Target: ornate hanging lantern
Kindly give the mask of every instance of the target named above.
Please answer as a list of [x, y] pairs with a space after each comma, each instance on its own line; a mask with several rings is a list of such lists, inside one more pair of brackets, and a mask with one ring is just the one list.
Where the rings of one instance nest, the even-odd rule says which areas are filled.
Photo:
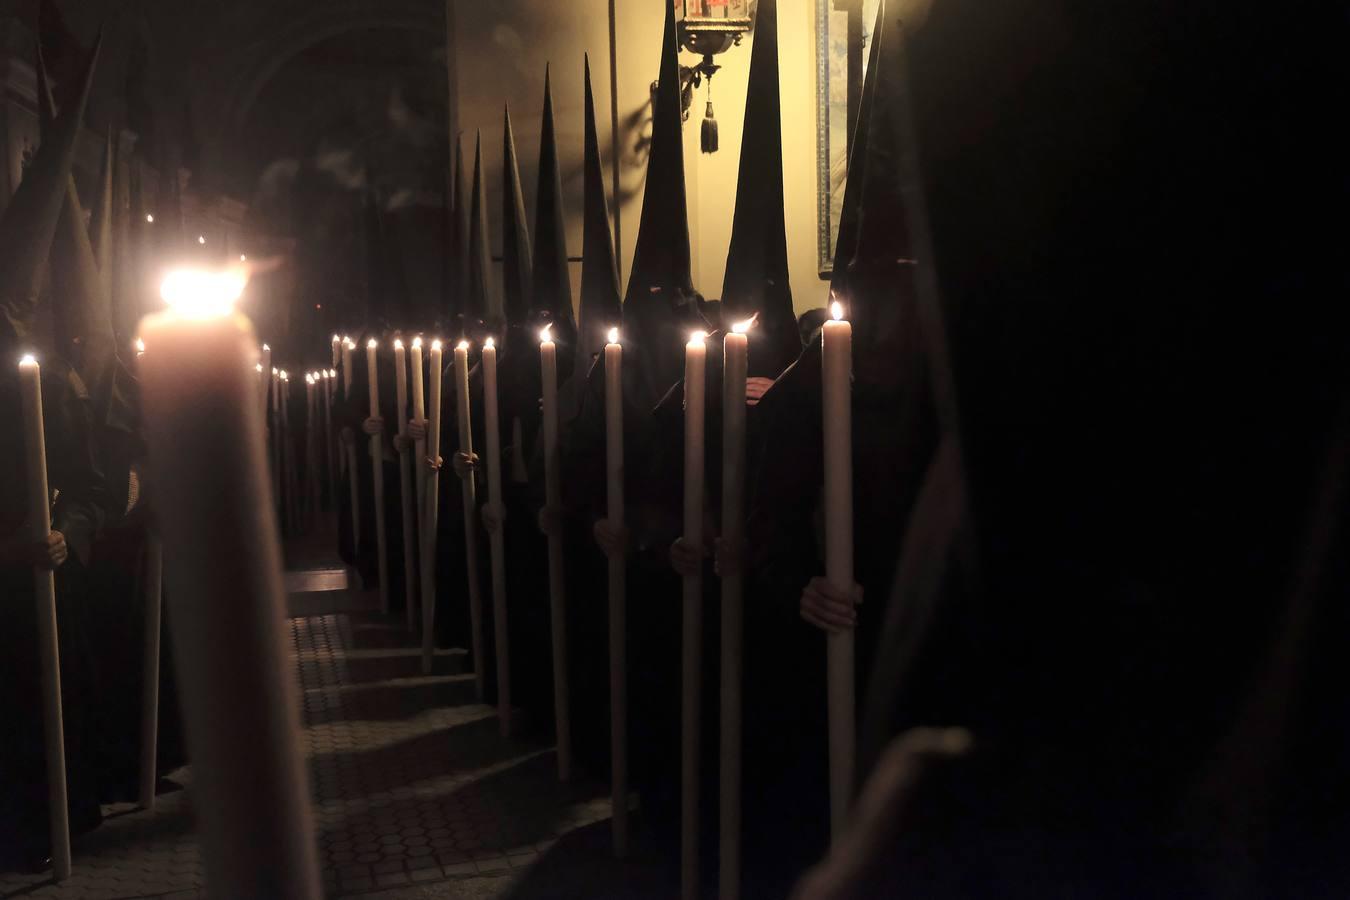
[[714, 61], [714, 57], [740, 44], [753, 27], [755, 0], [671, 0], [675, 5], [681, 47], [702, 57], [702, 61], [694, 67], [682, 67], [682, 94], [686, 119], [692, 99], [692, 91], [707, 80], [709, 94], [702, 129], [702, 148], [704, 153], [714, 153], [718, 148], [718, 132], [711, 99], [711, 79], [720, 68]]

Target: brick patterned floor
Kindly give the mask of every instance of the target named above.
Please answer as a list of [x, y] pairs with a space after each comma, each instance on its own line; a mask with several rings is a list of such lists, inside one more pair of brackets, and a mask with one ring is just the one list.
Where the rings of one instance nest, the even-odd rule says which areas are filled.
[[[308, 753], [326, 895], [343, 896], [405, 886], [474, 879], [473, 897], [507, 893], [518, 876], [560, 837], [609, 816], [607, 793], [602, 785], [559, 785], [552, 750], [541, 743], [501, 739], [494, 710], [475, 701], [461, 651], [440, 651], [432, 676], [423, 676], [412, 638], [401, 628], [369, 612], [352, 611], [362, 598], [332, 591], [320, 599], [304, 596], [292, 609], [349, 609], [293, 618], [290, 623], [304, 703], [304, 737]], [[106, 808], [109, 819], [99, 830], [75, 842], [73, 877], [57, 886], [48, 877], [0, 873], [0, 896], [97, 900], [138, 897], [204, 897], [204, 872], [194, 837], [190, 802], [190, 768], [171, 775], [188, 790], [161, 795], [153, 814], [126, 805]]]

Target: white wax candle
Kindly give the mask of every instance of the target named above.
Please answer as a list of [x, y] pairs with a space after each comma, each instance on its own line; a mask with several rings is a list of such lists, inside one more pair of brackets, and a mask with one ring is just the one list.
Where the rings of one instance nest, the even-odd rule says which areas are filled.
[[331, 365], [336, 368], [340, 363], [340, 355], [341, 341], [338, 335], [334, 334], [331, 340]]
[[[370, 454], [372, 462], [374, 503], [373, 508], [376, 526], [378, 584], [382, 612], [387, 615], [390, 609], [386, 519], [385, 515], [383, 451], [382, 435], [376, 434], [369, 437]], [[378, 341], [371, 337], [366, 346], [367, 375], [369, 398], [369, 412], [372, 419], [380, 418], [379, 389], [377, 358]]]
[[[65, 880], [71, 873], [71, 854], [68, 815], [65, 754], [54, 572], [47, 567], [34, 567], [34, 595], [37, 611], [38, 637], [42, 668], [41, 677], [49, 809], [49, 823], [54, 875], [57, 881]], [[45, 544], [51, 530], [49, 489], [45, 450], [45, 437], [39, 364], [31, 355], [21, 358], [19, 372], [28, 483], [28, 541]]]
[[[723, 574], [721, 587], [722, 617], [721, 675], [720, 836], [721, 845], [720, 892], [721, 897], [738, 897], [740, 888], [742, 724], [743, 576], [738, 572]], [[746, 333], [753, 321], [736, 324], [724, 340], [723, 448], [722, 511], [721, 532], [725, 544], [737, 553], [744, 553], [744, 490], [746, 399], [748, 340]]]
[[[845, 593], [853, 589], [852, 431], [851, 426], [851, 324], [843, 318], [843, 309], [837, 302], [832, 305], [833, 320], [826, 322], [822, 333], [825, 548], [826, 576], [832, 587]], [[831, 810], [832, 837], [839, 838], [845, 824], [852, 787], [855, 733], [854, 631], [847, 630], [827, 635], [827, 675]]]
[[140, 327], [148, 348], [141, 368], [146, 436], [164, 553], [167, 595], [175, 606], [169, 618], [190, 757], [194, 763], [194, 795], [208, 882], [218, 896], [319, 898], [320, 886], [305, 767], [299, 745], [299, 694], [291, 661], [276, 521], [268, 511], [262, 422], [249, 376], [256, 345], [250, 323], [231, 309], [243, 283], [236, 276], [181, 273], [168, 277], [163, 290], [171, 310], [145, 318]]
[[[493, 596], [499, 727], [503, 736], [510, 736], [511, 728], [509, 642], [503, 527], [497, 527], [489, 536]], [[501, 523], [505, 513], [502, 490], [497, 353], [494, 338], [488, 337], [482, 351], [484, 402], [485, 455], [488, 480], [488, 509]]]
[[[682, 640], [681, 877], [683, 897], [697, 897], [699, 889], [699, 820], [702, 651], [703, 580], [700, 572], [683, 578]], [[684, 483], [683, 542], [692, 547], [701, 549], [703, 542], [707, 334], [697, 331], [686, 346], [684, 444]]]
[[344, 400], [349, 398], [352, 386], [353, 372], [352, 363], [355, 344], [348, 336], [344, 341], [342, 347], [342, 364], [343, 396]]
[[[478, 582], [476, 540], [478, 515], [475, 478], [471, 473], [462, 483], [466, 571], [470, 605], [471, 631], [471, 646], [474, 660], [476, 697], [481, 700], [485, 692], [484, 643], [482, 623], [482, 601]], [[468, 352], [470, 344], [462, 340], [455, 349], [454, 358], [457, 403], [459, 451], [468, 454], [473, 454], [469, 384]]]
[[[431, 674], [435, 647], [434, 618], [436, 601], [435, 556], [438, 517], [439, 469], [430, 469], [425, 476], [424, 529], [422, 564], [423, 585], [422, 604], [422, 664], [424, 674]], [[441, 341], [432, 342], [429, 363], [429, 383], [430, 405], [425, 455], [434, 461], [439, 457], [442, 407], [443, 355]], [[414, 341], [414, 358], [419, 365], [414, 382], [415, 393], [420, 375], [420, 342]]]
[[[565, 570], [562, 538], [555, 527], [548, 531], [550, 603], [558, 777], [564, 782], [570, 781], [571, 761], [570, 721], [567, 661]], [[546, 505], [550, 514], [556, 517], [561, 515], [561, 493], [558, 433], [558, 403], [557, 394], [556, 343], [551, 339], [550, 328], [546, 327], [540, 334], [544, 458]]]
[[[626, 857], [628, 828], [627, 754], [626, 605], [626, 561], [621, 554], [608, 559], [611, 720], [611, 767], [612, 839], [616, 857]], [[613, 528], [622, 528], [624, 523], [622, 350], [618, 329], [610, 329], [605, 350], [605, 388], [608, 521]]]
[[[422, 550], [421, 557], [424, 561], [427, 554], [426, 504], [427, 444], [425, 436], [426, 422], [426, 412], [423, 391], [423, 345], [421, 337], [413, 339], [409, 356], [412, 384], [413, 419], [423, 422], [424, 436], [415, 441], [413, 465], [415, 481], [418, 529]], [[422, 596], [424, 605], [427, 597], [431, 596], [428, 578], [424, 573], [422, 580], [423, 590]]]
[[406, 446], [408, 426], [407, 354], [402, 340], [396, 338], [394, 345], [396, 384], [397, 427], [399, 436], [406, 442], [399, 454], [400, 472], [400, 489], [405, 585], [405, 608], [407, 629], [411, 632], [415, 628], [416, 572], [414, 545], [414, 505], [410, 454]]
[[270, 346], [265, 343], [262, 346], [260, 365], [260, 371], [262, 374], [260, 391], [262, 404], [264, 411], [264, 416], [268, 405], [268, 396], [270, 384], [267, 374], [272, 368], [272, 352]]
[[331, 416], [331, 410], [333, 399], [333, 379], [335, 375], [335, 370], [327, 370], [322, 373], [323, 397], [323, 426], [324, 432], [325, 466], [329, 490], [328, 499], [331, 509], [336, 510], [336, 485]]

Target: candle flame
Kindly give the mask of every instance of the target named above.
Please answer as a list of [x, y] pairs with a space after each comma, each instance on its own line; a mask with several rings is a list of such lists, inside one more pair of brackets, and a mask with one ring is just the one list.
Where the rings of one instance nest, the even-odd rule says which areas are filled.
[[240, 254], [240, 261], [242, 262], [247, 261], [247, 257], [246, 254]]
[[756, 323], [758, 312], [749, 319], [732, 325], [732, 332], [736, 334], [746, 334]]
[[[470, 342], [467, 340], [461, 340], [455, 349], [467, 352], [470, 348]], [[433, 349], [438, 348], [440, 342], [438, 341], [433, 343]]]
[[544, 326], [539, 333], [539, 338], [541, 343], [547, 343], [552, 341], [551, 334], [551, 329], [552, 325], [550, 324]]
[[205, 236], [199, 235], [198, 240], [199, 245], [204, 245], [206, 242]]
[[367, 344], [367, 349], [372, 350], [377, 348], [378, 344], [377, 339], [371, 338]]
[[135, 347], [138, 354], [145, 353], [145, 344], [142, 338], [137, 338], [135, 342]]
[[423, 346], [423, 342], [420, 336], [413, 339], [412, 346], [415, 348], [419, 349]]
[[394, 343], [394, 347], [396, 350], [400, 350], [404, 349], [404, 345], [401, 339], [395, 339]]
[[146, 214], [146, 223], [154, 223], [155, 220], [153, 214]]
[[831, 304], [831, 314], [834, 321], [838, 321], [842, 320], [844, 311], [842, 305], [837, 301]]
[[436, 352], [440, 352], [443, 346], [441, 341], [438, 339], [432, 341], [431, 347], [432, 351]]
[[263, 369], [261, 362], [260, 363], [255, 364], [255, 370], [260, 374], [262, 373]]
[[706, 331], [699, 330], [691, 333], [690, 339], [689, 343], [694, 344], [703, 343], [708, 336]]
[[271, 370], [272, 375], [275, 377], [279, 375], [279, 370], [275, 367], [274, 366]]
[[343, 336], [343, 342], [347, 344], [351, 344], [353, 339], [348, 335]]
[[339, 343], [340, 339], [338, 335], [334, 334], [332, 338], [332, 343]]
[[284, 370], [282, 370], [279, 375], [280, 379], [283, 381], [288, 381], [289, 377], [288, 372]]
[[161, 286], [161, 295], [174, 311], [186, 317], [196, 319], [214, 318], [229, 315], [233, 310], [234, 303], [242, 294], [247, 282], [247, 274], [242, 268], [222, 271], [182, 270], [170, 272], [165, 278]]
[[608, 343], [615, 344], [619, 343], [619, 329], [616, 327], [610, 329], [607, 336]]
[[261, 348], [265, 351], [270, 351], [270, 347], [268, 344], [264, 343]]
[[495, 349], [495, 339], [490, 336], [485, 339], [484, 346], [485, 349]]
[[315, 382], [314, 377], [312, 373], [307, 373], [305, 377], [306, 383], [309, 386], [313, 386]]
[[37, 362], [33, 353], [26, 353], [20, 358], [19, 365], [23, 367], [33, 367], [37, 366]]
[[336, 369], [330, 369], [328, 374], [330, 378], [336, 378], [337, 374]]

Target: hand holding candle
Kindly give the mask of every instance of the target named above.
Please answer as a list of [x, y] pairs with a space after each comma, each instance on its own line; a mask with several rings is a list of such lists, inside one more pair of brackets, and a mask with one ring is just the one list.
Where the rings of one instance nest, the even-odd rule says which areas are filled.
[[492, 578], [499, 723], [502, 736], [509, 737], [511, 733], [509, 638], [507, 615], [506, 572], [503, 524], [505, 509], [502, 492], [497, 353], [494, 339], [490, 337], [485, 340], [482, 352], [482, 363], [484, 398], [484, 425], [486, 444], [488, 488], [488, 502], [484, 509], [484, 518], [494, 525], [489, 528], [490, 560]]
[[[471, 628], [471, 644], [474, 661], [476, 695], [481, 700], [485, 692], [484, 641], [482, 619], [482, 603], [478, 579], [476, 542], [477, 518], [476, 485], [474, 476], [471, 469], [461, 481], [464, 523], [466, 574], [469, 595]], [[454, 353], [458, 430], [459, 454], [472, 458], [473, 450], [470, 405], [468, 353], [471, 345], [465, 339], [456, 346]]]
[[414, 543], [414, 522], [415, 518], [410, 454], [407, 447], [408, 421], [407, 363], [405, 348], [402, 339], [395, 339], [394, 346], [398, 434], [401, 439], [399, 454], [400, 480], [400, 504], [402, 519], [402, 542], [404, 561], [406, 626], [411, 633], [415, 626], [414, 610], [416, 602], [416, 571]]
[[[609, 641], [610, 657], [612, 804], [612, 838], [616, 857], [624, 858], [627, 852], [628, 816], [627, 768], [626, 593], [626, 560], [622, 552], [608, 552], [609, 584]], [[624, 499], [622, 346], [619, 341], [619, 329], [611, 328], [605, 348], [605, 371], [606, 446], [608, 515], [605, 523], [608, 531], [621, 536], [624, 525]]]
[[[549, 557], [550, 610], [552, 646], [555, 720], [559, 780], [570, 781], [571, 749], [567, 654], [565, 567], [562, 536], [557, 527], [546, 529]], [[541, 358], [544, 468], [546, 486], [545, 509], [549, 516], [560, 516], [561, 500], [560, 466], [558, 436], [558, 413], [556, 355], [556, 344], [552, 339], [549, 326], [540, 332], [540, 352]]]

